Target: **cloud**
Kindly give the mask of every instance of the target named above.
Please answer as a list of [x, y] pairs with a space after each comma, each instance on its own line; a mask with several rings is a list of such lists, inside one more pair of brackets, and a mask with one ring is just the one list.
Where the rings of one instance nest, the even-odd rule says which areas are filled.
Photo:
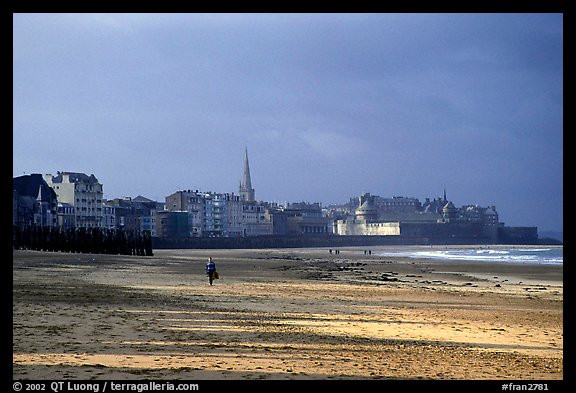
[[[279, 199], [344, 200], [364, 190], [385, 196], [406, 192], [421, 198], [440, 194], [444, 183], [466, 203], [475, 203], [474, 196], [490, 198], [493, 205], [519, 203], [518, 210], [534, 218], [534, 207], [546, 198], [525, 192], [527, 181], [544, 195], [562, 188], [563, 109], [562, 14], [92, 14], [15, 14], [13, 18], [13, 92], [14, 174], [82, 169], [108, 181], [106, 190], [110, 197], [130, 195], [133, 187], [145, 196], [147, 188], [153, 196], [172, 193], [177, 185], [235, 192], [240, 175], [244, 148], [248, 146], [257, 193]], [[555, 203], [555, 213], [538, 212], [540, 223], [561, 215], [562, 206]], [[529, 224], [518, 212], [511, 222]], [[119, 167], [130, 173], [118, 175]]]
[[356, 136], [347, 135], [342, 133], [310, 129], [299, 133], [298, 136], [308, 148], [312, 150], [314, 154], [317, 154], [330, 161], [334, 161], [341, 160], [343, 156], [352, 155], [360, 155], [368, 150], [368, 144]]

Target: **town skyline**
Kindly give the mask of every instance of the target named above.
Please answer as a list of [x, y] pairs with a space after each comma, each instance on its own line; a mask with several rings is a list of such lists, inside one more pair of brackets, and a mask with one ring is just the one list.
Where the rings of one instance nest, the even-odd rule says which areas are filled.
[[[335, 203], [326, 204], [318, 200], [303, 200], [297, 201], [260, 199], [255, 197], [255, 191], [251, 183], [251, 173], [249, 165], [248, 151], [246, 147], [244, 156], [243, 171], [238, 190], [211, 190], [195, 187], [182, 188], [173, 191], [160, 198], [155, 198], [143, 194], [108, 197], [104, 191], [105, 186], [95, 174], [75, 171], [56, 171], [55, 178], [60, 178], [65, 175], [73, 177], [91, 177], [100, 186], [103, 197], [102, 203], [123, 200], [140, 200], [144, 199], [164, 205], [172, 195], [185, 192], [202, 195], [213, 195], [230, 195], [242, 201], [288, 208], [302, 204], [309, 205], [318, 205], [323, 208], [348, 207], [350, 214], [362, 204], [363, 197], [380, 198], [384, 200], [404, 200], [410, 204], [417, 202], [421, 208], [426, 204], [434, 204], [439, 203], [443, 206], [448, 202], [453, 205], [453, 200], [447, 197], [447, 192], [445, 187], [441, 195], [425, 196], [423, 202], [420, 196], [396, 195], [382, 195], [365, 192], [341, 200]], [[493, 204], [482, 205], [476, 202], [471, 201], [457, 205], [461, 210], [469, 206], [475, 206], [482, 209], [493, 208], [497, 210], [497, 206]], [[44, 178], [54, 178], [51, 173], [37, 173], [31, 175], [38, 175]], [[543, 230], [539, 227], [539, 232], [563, 232], [554, 230]], [[507, 222], [499, 221], [503, 226]]]
[[[279, 204], [255, 200], [255, 191], [252, 187], [247, 150], [244, 157], [243, 176], [239, 186], [239, 194], [190, 190], [181, 190], [166, 196], [164, 202], [153, 201], [145, 197], [104, 199], [103, 184], [92, 174], [65, 171], [55, 174], [34, 174], [13, 178], [13, 228], [16, 239], [33, 239], [39, 230], [44, 235], [56, 238], [66, 232], [70, 237], [77, 229], [101, 231], [95, 237], [102, 238], [119, 230], [137, 234], [146, 233], [152, 238], [161, 238], [170, 243], [195, 238], [240, 238], [272, 235], [281, 236], [323, 236], [333, 234], [345, 236], [383, 236], [390, 240], [396, 236], [417, 243], [427, 243], [431, 241], [498, 243], [529, 243], [538, 241], [538, 227], [511, 227], [500, 221], [496, 207], [471, 204], [457, 207], [447, 198], [446, 191], [438, 198], [426, 198], [423, 203], [417, 198], [398, 197], [384, 198], [364, 192], [359, 198], [350, 198], [349, 203], [323, 208], [321, 203], [291, 203]], [[562, 241], [562, 233], [551, 236]]]
[[75, 171], [95, 175], [103, 184], [106, 199], [141, 195], [158, 201], [176, 190], [191, 189], [235, 193], [242, 176], [242, 162], [245, 146], [249, 151], [252, 186], [259, 201], [341, 203], [364, 192], [382, 196], [439, 197], [445, 188], [454, 204], [496, 205], [502, 221], [512, 226], [535, 226], [543, 230], [563, 229], [563, 47], [563, 14], [53, 14], [13, 14], [13, 175]]
[[[337, 206], [341, 206], [349, 203], [351, 199], [357, 198], [366, 193], [385, 198], [403, 197], [408, 198], [416, 198], [421, 202], [427, 199], [446, 198], [447, 192], [450, 196], [450, 190], [447, 190], [445, 186], [436, 193], [412, 195], [406, 195], [399, 193], [394, 193], [384, 194], [374, 191], [369, 188], [364, 188], [355, 195], [343, 195], [333, 196], [330, 203], [320, 199], [308, 199], [292, 200], [285, 198], [270, 199], [255, 197], [256, 201], [271, 203], [276, 203], [285, 207], [289, 204], [306, 203], [320, 203], [322, 207]], [[104, 199], [107, 200], [142, 197], [158, 202], [164, 203], [166, 197], [175, 192], [186, 190], [190, 190], [197, 191], [201, 193], [215, 193], [230, 194], [241, 196], [243, 190], [232, 187], [225, 189], [215, 189], [198, 186], [184, 186], [166, 192], [159, 197], [157, 195], [138, 193], [128, 193], [112, 195], [107, 190], [106, 183], [101, 180], [99, 176], [91, 171], [62, 170], [58, 170], [52, 173], [64, 173], [68, 172], [77, 173], [84, 173], [88, 175], [94, 175], [103, 186]], [[458, 206], [472, 205], [487, 206], [495, 206], [498, 210], [498, 204], [489, 202], [483, 204], [473, 200], [461, 201], [457, 198], [447, 198]], [[538, 227], [539, 232], [562, 232], [563, 228], [543, 228], [536, 225], [519, 225], [515, 224], [514, 226], [533, 226]], [[238, 183], [242, 184], [244, 175], [244, 171], [241, 176], [238, 176]], [[258, 187], [253, 187], [252, 192], [257, 195]], [[34, 172], [43, 175], [53, 172], [49, 171], [45, 173], [41, 172]], [[505, 217], [508, 215], [503, 210], [501, 217]], [[245, 147], [243, 155], [248, 153], [248, 148]], [[509, 224], [503, 218], [502, 223]], [[24, 173], [21, 175], [30, 175], [30, 173]], [[253, 177], [250, 172], [249, 179]]]

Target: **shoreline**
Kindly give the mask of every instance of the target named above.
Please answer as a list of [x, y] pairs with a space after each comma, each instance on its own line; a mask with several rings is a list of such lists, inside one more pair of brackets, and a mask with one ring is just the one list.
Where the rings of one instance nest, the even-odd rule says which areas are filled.
[[[241, 250], [155, 250], [153, 257], [117, 256], [94, 254], [65, 254], [18, 250], [13, 252], [13, 379], [142, 379], [463, 379], [563, 379], [563, 266], [458, 262], [373, 255], [378, 247], [371, 247], [372, 255], [363, 255], [364, 247], [342, 247], [340, 254], [330, 254], [326, 248]], [[208, 255], [213, 257], [222, 278], [210, 287], [203, 270]]]

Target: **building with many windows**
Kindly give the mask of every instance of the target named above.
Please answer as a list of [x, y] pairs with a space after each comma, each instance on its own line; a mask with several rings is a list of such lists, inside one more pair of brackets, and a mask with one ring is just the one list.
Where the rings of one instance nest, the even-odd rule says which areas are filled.
[[53, 189], [57, 196], [59, 202], [67, 203], [74, 207], [75, 221], [75, 226], [87, 228], [94, 227], [102, 227], [103, 223], [103, 186], [92, 173], [90, 176], [83, 173], [69, 172], [58, 172], [56, 176], [49, 174], [44, 174], [44, 179], [49, 186]]
[[243, 229], [242, 236], [252, 236], [269, 235], [273, 234], [273, 225], [266, 213], [266, 204], [255, 201], [250, 202], [246, 201], [242, 203], [242, 227]]
[[156, 236], [156, 216], [159, 205], [158, 203], [142, 196], [138, 196], [134, 198], [129, 197], [121, 198], [116, 198], [112, 200], [105, 201], [103, 206], [104, 212], [103, 218], [104, 226], [111, 229], [115, 228], [127, 230], [133, 230], [141, 232], [148, 231], [152, 236]]
[[264, 214], [265, 205], [259, 202], [242, 200], [240, 196], [233, 193], [201, 192], [197, 190], [181, 190], [167, 196], [165, 205], [166, 211], [184, 212], [190, 216], [186, 221], [190, 226], [190, 237], [227, 237], [250, 236], [272, 234], [271, 224]]
[[325, 217], [322, 211], [322, 207], [320, 203], [309, 203], [301, 202], [288, 204], [285, 208], [281, 209], [282, 213], [286, 216], [286, 234], [291, 235], [325, 235], [333, 233], [333, 221], [330, 217]]
[[75, 228], [75, 211], [74, 206], [68, 203], [62, 202], [58, 202], [58, 211], [57, 218], [58, 226], [66, 230]]
[[[197, 190], [181, 190], [169, 195], [165, 197], [165, 210], [173, 212], [184, 212], [189, 216], [184, 220], [180, 219], [180, 222], [186, 222], [190, 227], [188, 231], [190, 237], [198, 237], [203, 236], [206, 228], [205, 221], [205, 210], [204, 193], [200, 192]], [[169, 223], [168, 219], [164, 218], [164, 223]], [[157, 235], [161, 236], [162, 231], [159, 231]], [[177, 233], [173, 231], [169, 231], [165, 233]], [[178, 233], [184, 233], [181, 229]], [[169, 215], [164, 214], [167, 218]], [[160, 222], [160, 227], [163, 225]]]
[[[417, 199], [413, 198], [395, 197], [391, 199], [386, 199], [366, 194], [361, 195], [353, 215], [335, 220], [336, 234], [341, 235], [371, 235], [416, 237], [432, 239], [449, 239], [453, 242], [455, 238], [470, 239], [477, 241], [482, 240], [490, 243], [495, 241], [505, 231], [504, 224], [499, 222], [495, 206], [483, 207], [476, 205], [468, 205], [458, 208], [450, 201], [448, 201], [445, 192], [443, 197], [431, 201], [427, 199], [424, 205], [420, 205]], [[384, 212], [378, 207], [377, 201], [386, 201]], [[531, 237], [534, 231], [529, 230]]]

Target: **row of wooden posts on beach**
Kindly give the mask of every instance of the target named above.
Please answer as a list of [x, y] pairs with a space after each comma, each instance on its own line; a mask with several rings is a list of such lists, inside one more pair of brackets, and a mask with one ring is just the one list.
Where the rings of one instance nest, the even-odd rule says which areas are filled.
[[68, 228], [40, 226], [36, 225], [26, 226], [13, 225], [13, 249], [81, 253], [127, 255], [152, 256], [152, 240], [150, 231], [145, 231], [99, 228]]

